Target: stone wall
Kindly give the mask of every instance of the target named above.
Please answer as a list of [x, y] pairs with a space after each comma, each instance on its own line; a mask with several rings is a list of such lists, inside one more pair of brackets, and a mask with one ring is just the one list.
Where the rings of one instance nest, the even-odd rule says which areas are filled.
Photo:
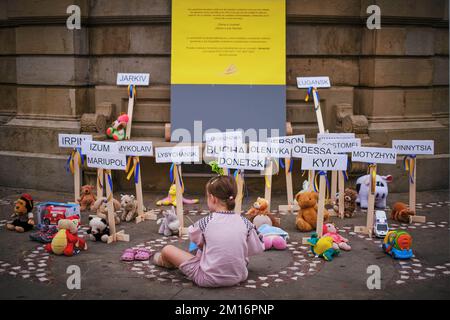
[[[80, 119], [83, 114], [95, 112], [103, 104], [111, 105], [113, 116], [127, 110], [127, 91], [114, 85], [117, 72], [150, 72], [152, 81], [151, 87], [138, 89], [132, 136], [141, 138], [148, 137], [154, 141], [163, 141], [165, 124], [170, 122], [170, 65], [171, 33], [170, 0], [0, 0], [0, 149], [0, 185], [23, 187], [36, 187], [53, 190], [72, 190], [71, 177], [62, 170], [68, 152], [57, 147], [57, 132], [80, 132]], [[424, 182], [419, 188], [448, 188], [449, 103], [448, 98], [448, 0], [325, 0], [318, 2], [303, 0], [287, 0], [287, 120], [291, 123], [294, 134], [304, 133], [313, 138], [318, 130], [313, 108], [304, 101], [305, 91], [296, 89], [295, 80], [297, 76], [329, 75], [334, 88], [320, 91], [326, 128], [333, 131], [357, 130], [365, 143], [388, 147], [393, 138], [435, 139], [437, 155], [419, 161], [419, 176]], [[82, 12], [82, 29], [71, 31], [66, 28], [67, 6], [78, 3]], [[381, 6], [382, 30], [366, 29], [366, 8], [373, 3]], [[144, 185], [149, 189], [166, 189], [165, 174], [144, 176]], [[393, 190], [405, 190], [407, 185], [400, 163], [391, 170], [397, 178]], [[362, 116], [359, 123], [341, 123], [345, 115]], [[428, 171], [440, 167], [442, 174], [429, 176]], [[274, 186], [283, 189], [283, 178], [274, 180]], [[32, 166], [31, 178], [22, 172]], [[300, 178], [296, 176], [295, 185], [300, 186]], [[119, 179], [124, 189], [127, 185]]]

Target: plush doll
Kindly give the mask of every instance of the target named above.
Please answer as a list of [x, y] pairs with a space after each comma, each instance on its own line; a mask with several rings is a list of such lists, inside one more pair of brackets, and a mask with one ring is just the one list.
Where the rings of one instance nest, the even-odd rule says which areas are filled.
[[332, 261], [333, 257], [339, 254], [340, 252], [336, 245], [333, 242], [333, 238], [328, 236], [324, 236], [318, 239], [317, 233], [313, 233], [308, 241], [311, 246], [311, 250], [314, 255], [323, 258], [327, 261]]
[[138, 214], [137, 209], [137, 201], [134, 196], [135, 195], [121, 195], [121, 207], [122, 211], [121, 218], [122, 221], [130, 222], [131, 220], [136, 218]]
[[163, 235], [165, 236], [169, 236], [180, 233], [179, 232], [180, 224], [180, 222], [174, 209], [174, 207], [171, 208], [171, 209], [163, 212], [163, 218], [158, 219], [157, 222], [158, 225], [161, 224], [158, 233]]
[[269, 212], [268, 207], [268, 202], [266, 199], [258, 197], [256, 202], [253, 203], [252, 207], [248, 210], [246, 214], [246, 218], [252, 222], [258, 229], [262, 224], [267, 224], [271, 226], [280, 227], [280, 219], [275, 217], [274, 215]]
[[[172, 184], [169, 190], [168, 196], [167, 197], [156, 202], [156, 205], [161, 206], [175, 206], [176, 208], [176, 185]], [[188, 199], [183, 197], [183, 204], [195, 204], [199, 203], [199, 199]]]
[[89, 217], [89, 230], [88, 228], [87, 232], [89, 235], [90, 240], [95, 241], [101, 241], [106, 243], [108, 240], [110, 233], [110, 231], [106, 220], [98, 217]]
[[[354, 190], [350, 188], [346, 188], [344, 192], [344, 217], [349, 218], [353, 217], [355, 213], [356, 207], [356, 201], [358, 193]], [[333, 207], [334, 210], [337, 214], [339, 211], [339, 201], [338, 203], [339, 198], [337, 196], [337, 202]]]
[[[391, 175], [383, 176], [376, 175], [375, 198], [375, 208], [382, 209], [386, 209], [386, 201], [388, 194], [388, 183], [392, 182], [393, 179]], [[367, 209], [368, 205], [368, 197], [370, 190], [370, 175], [365, 175], [357, 179], [356, 184], [356, 189], [358, 192], [358, 196], [356, 201], [362, 209]]]
[[94, 195], [93, 191], [95, 187], [91, 185], [85, 185], [81, 187], [81, 194], [80, 198], [77, 199], [77, 201], [80, 205], [80, 211], [86, 211], [88, 207], [92, 212], [94, 204], [96, 200], [96, 196]]
[[328, 223], [323, 225], [323, 237], [324, 237], [328, 236], [332, 238], [334, 243], [337, 244], [338, 248], [345, 251], [350, 251], [351, 247], [348, 243], [348, 239], [341, 236], [334, 225], [330, 223]]
[[410, 221], [410, 216], [414, 216], [415, 215], [415, 211], [409, 209], [407, 205], [405, 203], [401, 202], [396, 202], [393, 207], [391, 213], [391, 219], [401, 222], [405, 223], [409, 223]]
[[[108, 221], [108, 211], [107, 204], [108, 202], [106, 197], [102, 197], [97, 199], [92, 208], [92, 211], [96, 212], [96, 216], [107, 221]], [[113, 202], [114, 214], [115, 224], [119, 224], [121, 221], [117, 213], [117, 211], [121, 209], [121, 205], [119, 201], [113, 198]]]
[[112, 124], [106, 131], [106, 133], [107, 137], [113, 139], [117, 141], [124, 140], [126, 136], [126, 127], [129, 121], [129, 116], [126, 114], [121, 114]]
[[19, 232], [21, 233], [27, 231], [32, 230], [34, 226], [34, 217], [32, 212], [34, 206], [34, 202], [30, 194], [22, 194], [20, 198], [15, 202], [14, 212], [11, 217], [15, 219], [10, 223], [5, 224], [8, 230]]
[[258, 227], [258, 233], [262, 234], [265, 248], [266, 251], [271, 249], [282, 250], [286, 249], [287, 245], [287, 240], [289, 237], [288, 233], [280, 228], [271, 226], [272, 225], [264, 224]]
[[[299, 205], [299, 210], [296, 217], [296, 225], [299, 230], [303, 232], [308, 232], [313, 230], [316, 228], [317, 216], [317, 210], [318, 192], [299, 192], [295, 197], [297, 202]], [[328, 221], [329, 215], [328, 210], [324, 210], [324, 221]]]
[[79, 219], [62, 219], [58, 221], [58, 231], [53, 238], [51, 243], [48, 243], [45, 247], [45, 251], [59, 255], [72, 256], [79, 253], [82, 250], [87, 250], [87, 245], [84, 239], [78, 237], [77, 231], [78, 233]]

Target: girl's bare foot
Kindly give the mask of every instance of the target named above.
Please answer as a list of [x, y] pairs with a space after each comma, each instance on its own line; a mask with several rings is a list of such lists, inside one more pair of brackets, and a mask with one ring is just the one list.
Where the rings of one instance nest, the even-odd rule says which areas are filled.
[[154, 254], [153, 259], [153, 263], [158, 266], [170, 269], [175, 268], [175, 266], [168, 262], [164, 260], [162, 255], [161, 252], [158, 252]]

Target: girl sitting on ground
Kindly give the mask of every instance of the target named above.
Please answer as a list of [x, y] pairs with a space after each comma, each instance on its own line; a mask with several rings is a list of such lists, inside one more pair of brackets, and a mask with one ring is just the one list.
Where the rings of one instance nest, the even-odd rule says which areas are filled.
[[208, 208], [212, 213], [208, 216], [199, 220], [188, 228], [191, 241], [197, 245], [198, 250], [195, 256], [190, 253], [171, 245], [165, 246], [162, 251], [155, 254], [153, 260], [156, 265], [168, 268], [178, 268], [191, 280], [200, 287], [216, 287], [233, 286], [247, 279], [248, 274], [247, 265], [249, 256], [264, 252], [264, 244], [259, 236], [255, 227], [249, 220], [234, 211], [237, 186], [234, 178], [227, 176], [218, 176], [209, 180], [206, 186], [206, 193]]

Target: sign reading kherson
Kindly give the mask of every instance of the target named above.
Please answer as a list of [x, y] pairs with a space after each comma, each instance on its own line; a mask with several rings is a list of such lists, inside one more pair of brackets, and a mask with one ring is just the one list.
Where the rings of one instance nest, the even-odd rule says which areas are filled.
[[332, 147], [324, 145], [318, 144], [297, 144], [293, 146], [292, 147], [291, 156], [295, 158], [301, 158], [306, 155], [331, 155], [334, 153], [334, 149]]
[[74, 134], [60, 134], [58, 135], [59, 147], [64, 148], [72, 148], [81, 147], [82, 142], [86, 140], [92, 140], [92, 135]]
[[205, 142], [212, 142], [221, 141], [219, 142], [227, 141], [241, 143], [243, 143], [243, 132], [241, 131], [228, 131], [224, 132], [213, 132], [205, 133]]
[[239, 153], [243, 153], [247, 152], [247, 145], [241, 142], [235, 141], [215, 141], [213, 142], [207, 142], [205, 145], [205, 157], [212, 157], [217, 156], [221, 153], [231, 153], [235, 152]]
[[157, 163], [171, 163], [196, 162], [200, 162], [200, 153], [199, 146], [179, 146], [175, 147], [163, 147], [155, 148], [155, 155]]
[[395, 150], [390, 148], [378, 148], [364, 147], [360, 147], [352, 150], [352, 161], [355, 162], [378, 163], [392, 164], [396, 164], [396, 156], [397, 154]]
[[302, 158], [302, 167], [301, 165], [302, 170], [313, 170], [334, 171], [343, 171], [347, 170], [348, 155], [307, 155]]
[[350, 152], [354, 149], [360, 147], [361, 147], [361, 139], [359, 138], [355, 138], [351, 139], [327, 139], [320, 142], [319, 144], [330, 146], [333, 148], [335, 153], [343, 153]]
[[92, 168], [96, 168], [114, 170], [125, 170], [127, 162], [125, 154], [112, 154], [104, 153], [106, 154], [96, 153], [87, 154], [87, 166]]
[[292, 136], [272, 137], [268, 138], [267, 141], [271, 143], [285, 144], [292, 145], [297, 144], [301, 144], [306, 142], [305, 135], [292, 135]]
[[118, 146], [118, 150], [120, 154], [124, 154], [128, 156], [153, 156], [153, 151], [152, 142], [148, 142], [128, 141], [119, 141], [121, 142], [117, 142]]
[[256, 170], [260, 171], [265, 169], [265, 157], [257, 154], [247, 153], [221, 153], [218, 157], [218, 163], [219, 167], [224, 168], [234, 169], [249, 170]]
[[327, 140], [331, 140], [340, 139], [340, 140], [347, 139], [354, 139], [355, 137], [355, 133], [318, 133], [317, 136], [317, 142], [320, 143]]
[[427, 154], [430, 155], [434, 154], [434, 140], [393, 140], [392, 143], [393, 148], [398, 154], [407, 155]]
[[297, 84], [298, 88], [308, 88], [312, 87], [319, 88], [327, 88], [331, 87], [331, 85], [329, 77], [325, 76], [320, 76], [322, 77], [297, 77]]
[[249, 144], [249, 153], [261, 154], [267, 157], [280, 158], [289, 158], [291, 153], [291, 146], [288, 144], [271, 143], [265, 142], [259, 142], [251, 141]]
[[129, 85], [144, 86], [148, 86], [149, 84], [150, 78], [150, 74], [146, 73], [118, 73], [117, 76], [116, 85], [120, 86], [121, 85]]
[[85, 140], [84, 142], [83, 140], [81, 147], [82, 147], [82, 151], [84, 154], [99, 153], [107, 153], [118, 154], [119, 152], [118, 144], [114, 142], [89, 141]]

